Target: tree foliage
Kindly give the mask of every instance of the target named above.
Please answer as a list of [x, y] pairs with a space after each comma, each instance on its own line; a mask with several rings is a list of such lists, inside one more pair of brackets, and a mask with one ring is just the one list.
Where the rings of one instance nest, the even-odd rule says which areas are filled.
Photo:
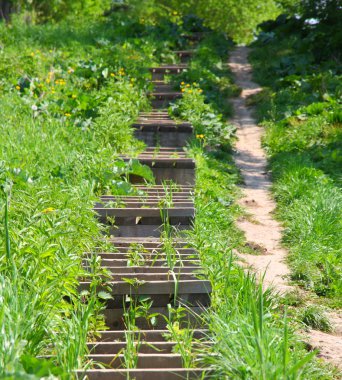
[[81, 14], [83, 15], [100, 13], [110, 6], [112, 2], [111, 0], [7, 0], [0, 3], [9, 4], [8, 7], [11, 11], [24, 12], [29, 15], [31, 20], [39, 22], [43, 22], [51, 20], [59, 21], [70, 14]]
[[[213, 29], [226, 33], [231, 37], [238, 42], [249, 42], [253, 37], [253, 33], [259, 23], [268, 19], [273, 18], [280, 14], [283, 10], [283, 6], [282, 1], [272, 0], [246, 0], [242, 1], [236, 0], [191, 0], [185, 1], [177, 0], [165, 1], [175, 9], [179, 9], [184, 12], [191, 12], [202, 18], [207, 26]], [[296, 0], [288, 0], [293, 3]]]

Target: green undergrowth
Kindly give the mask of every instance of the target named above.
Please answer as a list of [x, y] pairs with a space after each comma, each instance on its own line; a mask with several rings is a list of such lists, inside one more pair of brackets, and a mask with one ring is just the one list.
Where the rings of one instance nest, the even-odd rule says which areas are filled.
[[204, 92], [206, 100], [218, 113], [222, 114], [226, 117], [231, 116], [232, 112], [231, 105], [228, 100], [229, 97], [239, 95], [240, 89], [234, 83], [231, 73], [227, 66], [229, 49], [233, 47], [232, 41], [224, 35], [216, 32], [206, 33], [206, 36], [201, 40], [196, 48], [196, 51], [189, 64], [189, 69], [177, 77], [178, 82], [184, 82], [188, 84], [194, 83], [199, 85]]
[[[283, 242], [290, 250], [289, 262], [292, 269], [291, 279], [301, 286], [319, 296], [317, 302], [334, 307], [342, 307], [342, 269], [341, 265], [342, 251], [342, 160], [341, 65], [333, 51], [325, 49], [318, 51], [310, 41], [319, 39], [331, 29], [324, 29], [324, 23], [313, 26], [301, 25], [302, 20], [282, 16], [277, 21], [264, 26], [264, 31], [254, 45], [250, 58], [254, 67], [255, 79], [265, 87], [261, 93], [250, 99], [250, 104], [257, 104], [257, 116], [266, 129], [264, 144], [270, 158], [270, 165], [274, 182], [273, 191], [278, 204], [277, 215], [285, 227]], [[337, 43], [336, 38], [328, 43]]]
[[[147, 68], [160, 60], [168, 60], [174, 41], [169, 39], [172, 30], [177, 34], [177, 25], [166, 17], [161, 26], [141, 20], [139, 15], [116, 12], [108, 17], [92, 16], [70, 18], [59, 23], [31, 24], [15, 14], [9, 24], [0, 23], [0, 101], [1, 105], [0, 126], [0, 301], [0, 378], [17, 379], [35, 379], [54, 375], [68, 379], [73, 369], [85, 367], [86, 341], [97, 330], [106, 329], [101, 311], [103, 307], [102, 299], [109, 298], [105, 292], [96, 293], [96, 288], [102, 280], [99, 260], [93, 254], [97, 247], [102, 247], [102, 228], [91, 209], [100, 194], [128, 194], [133, 191], [128, 179], [130, 174], [140, 175], [153, 182], [151, 172], [135, 160], [125, 163], [118, 158], [118, 154], [142, 150], [142, 144], [133, 139], [131, 125], [139, 112], [150, 108], [145, 95], [149, 76]], [[79, 293], [78, 285], [81, 278], [91, 283], [89, 289]], [[85, 252], [89, 252], [89, 272], [81, 268]], [[54, 360], [36, 359], [40, 355], [52, 355]]]
[[[173, 115], [188, 120], [195, 126], [196, 138], [190, 145], [190, 152], [196, 160], [197, 169], [195, 198], [196, 214], [194, 229], [189, 235], [191, 243], [198, 251], [207, 277], [212, 284], [211, 307], [204, 312], [203, 321], [209, 326], [210, 332], [206, 340], [212, 342], [212, 346], [204, 346], [198, 351], [200, 364], [213, 369], [210, 378], [255, 379], [333, 379], [333, 371], [322, 366], [315, 358], [315, 352], [308, 353], [305, 345], [296, 334], [298, 327], [297, 320], [289, 319], [282, 300], [269, 290], [262, 290], [254, 275], [244, 272], [234, 252], [246, 251], [244, 235], [237, 228], [235, 223], [236, 219], [243, 216], [243, 211], [237, 206], [236, 201], [240, 194], [237, 185], [240, 181], [239, 173], [233, 162], [231, 145], [234, 140], [233, 129], [216, 110], [216, 106], [208, 101], [204, 92], [197, 83], [188, 86], [184, 83], [184, 97], [171, 108]], [[310, 318], [309, 310], [306, 319]]]

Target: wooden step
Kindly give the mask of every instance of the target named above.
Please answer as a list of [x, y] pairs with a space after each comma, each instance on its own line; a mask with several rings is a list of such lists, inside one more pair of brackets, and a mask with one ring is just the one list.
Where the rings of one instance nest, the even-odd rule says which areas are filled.
[[[148, 148], [137, 157], [141, 164], [146, 165], [151, 168], [157, 184], [162, 184], [164, 181], [171, 180], [177, 184], [184, 185], [193, 185], [195, 181], [195, 161], [191, 158], [189, 158], [185, 152], [179, 149], [173, 148], [164, 148]], [[135, 175], [130, 175], [130, 182], [134, 184], [144, 183], [144, 179]], [[127, 162], [131, 159], [127, 157], [123, 157], [121, 158]]]
[[130, 207], [157, 207], [161, 206], [165, 204], [170, 206], [170, 208], [193, 207], [193, 202], [191, 198], [189, 193], [173, 191], [172, 188], [168, 191], [167, 190], [163, 193], [152, 194], [130, 195], [109, 195], [101, 197], [100, 202], [96, 202], [94, 208]]
[[206, 32], [190, 32], [192, 33], [184, 34], [183, 33], [182, 37], [189, 41], [194, 42], [198, 42], [202, 40], [205, 36], [208, 33]]
[[[111, 267], [111, 281], [124, 281], [128, 279], [135, 280], [133, 279], [138, 279], [139, 281], [143, 281], [147, 282], [156, 281], [160, 282], [173, 280], [174, 275], [178, 281], [185, 281], [196, 280], [197, 274], [195, 271], [189, 272], [178, 271], [176, 272], [170, 270], [166, 272], [143, 273], [141, 272], [126, 272], [124, 271], [114, 272]], [[196, 269], [199, 270], [198, 266]]]
[[166, 196], [166, 193], [162, 194], [150, 195], [130, 196], [114, 196], [109, 195], [101, 197], [100, 202], [95, 203], [95, 207], [109, 207], [114, 204], [125, 207], [129, 204], [140, 204], [144, 206], [158, 205], [162, 202], [170, 201], [177, 207], [181, 203], [191, 203], [193, 206], [189, 193], [181, 193], [170, 191], [168, 199]]
[[193, 133], [193, 128], [191, 124], [187, 122], [178, 122], [173, 120], [165, 119], [155, 119], [139, 118], [136, 123], [132, 125], [136, 130], [140, 130], [142, 132], [161, 132], [159, 133], [168, 132], [174, 132]]
[[[153, 354], [157, 353], [162, 354], [171, 354], [176, 344], [175, 342], [157, 342], [149, 341], [147, 342], [143, 341], [139, 341], [139, 338], [137, 338], [138, 345], [139, 349], [137, 349], [138, 352], [144, 354]], [[87, 343], [87, 346], [91, 355], [96, 354], [109, 354], [114, 355], [118, 354], [123, 351], [126, 347], [126, 342], [109, 342], [103, 342]]]
[[[128, 237], [128, 236], [137, 238], [144, 237], [158, 238], [164, 230], [164, 227], [160, 224], [138, 224], [134, 225], [121, 225], [119, 229], [117, 226], [109, 226], [108, 230], [108, 236], [115, 237]], [[171, 220], [171, 227], [176, 231], [179, 236], [185, 236], [187, 231], [189, 231], [192, 227], [192, 223], [189, 223], [188, 220], [180, 220]]]
[[120, 196], [118, 195], [114, 196], [109, 194], [107, 195], [102, 195], [100, 199], [107, 200], [111, 200], [121, 197], [123, 200], [125, 197], [134, 199], [135, 198], [144, 199], [148, 197], [162, 199], [167, 196], [169, 200], [170, 194], [175, 198], [180, 197], [188, 197], [188, 199], [193, 199], [194, 190], [192, 186], [184, 186], [166, 181], [163, 185], [142, 186], [138, 184], [133, 187], [134, 191], [131, 195], [124, 195]]
[[160, 214], [163, 209], [170, 220], [176, 220], [176, 225], [179, 220], [188, 220], [190, 224], [194, 216], [195, 210], [192, 202], [174, 202], [172, 207], [168, 208], [163, 206], [155, 207], [159, 204], [154, 202], [148, 203], [132, 202], [125, 205], [128, 206], [123, 208], [101, 207], [95, 207], [94, 210], [98, 215], [101, 221], [106, 221], [106, 217], [115, 217], [116, 225], [119, 225], [155, 224], [163, 221]]
[[[102, 261], [103, 266], [108, 268], [115, 267], [127, 267], [127, 258], [122, 259], [109, 258], [112, 254], [101, 253]], [[176, 264], [178, 265], [182, 265], [187, 267], [191, 266], [195, 267], [199, 267], [200, 263], [199, 259], [191, 258], [189, 259], [181, 257], [177, 257]], [[144, 266], [163, 267], [167, 267], [167, 263], [166, 259], [157, 259], [152, 257], [151, 259], [144, 259]], [[85, 261], [84, 266], [87, 267], [87, 263]]]
[[[150, 354], [138, 354], [137, 363], [137, 369], [152, 368], [182, 368], [182, 358], [180, 354], [160, 354], [156, 353]], [[107, 365], [110, 368], [116, 369], [124, 366], [124, 355], [120, 354], [119, 355], [111, 354], [90, 354], [87, 359], [94, 361], [96, 366], [95, 362]]]
[[[115, 248], [119, 249], [128, 248], [134, 245], [140, 245], [147, 249], [162, 248], [162, 241], [157, 238], [151, 238], [147, 237], [137, 238], [132, 237], [124, 238], [120, 237], [120, 238], [113, 237], [113, 238], [107, 240], [112, 243]], [[179, 239], [175, 239], [173, 243], [174, 243], [174, 247], [178, 249], [181, 248], [194, 249], [192, 248], [187, 248], [188, 242]]]
[[178, 56], [181, 62], [182, 63], [186, 63], [191, 59], [195, 52], [195, 50], [177, 50], [179, 51], [174, 51], [174, 54]]
[[[137, 318], [135, 322], [137, 328], [146, 330], [152, 328], [157, 330], [166, 329], [167, 325], [167, 319], [169, 316], [169, 310], [167, 306], [153, 306], [149, 309], [148, 314], [152, 315], [156, 315], [153, 326], [152, 327], [151, 322], [144, 317]], [[192, 306], [185, 309], [184, 316], [180, 320], [180, 328], [187, 328], [202, 329], [207, 327], [203, 325], [203, 321], [198, 316], [202, 314], [203, 310], [203, 306]], [[106, 308], [103, 312], [105, 318], [106, 324], [110, 330], [114, 331], [114, 330], [118, 331], [126, 329], [123, 317], [124, 309], [122, 308]]]
[[153, 92], [149, 93], [149, 97], [151, 98], [151, 103], [154, 108], [168, 107], [170, 102], [172, 102], [181, 97], [182, 97], [182, 92], [173, 90], [172, 91], [154, 90]]
[[[136, 349], [139, 354], [155, 354], [157, 353], [161, 355], [172, 354], [178, 342], [172, 341], [159, 341], [143, 340], [140, 335], [132, 332], [131, 335], [131, 340], [133, 338], [136, 345]], [[87, 347], [91, 355], [114, 355], [121, 354], [126, 349], [127, 345], [126, 341], [102, 341], [98, 342], [91, 342], [87, 343]], [[201, 346], [201, 342], [193, 340], [192, 347], [195, 349]], [[202, 344], [206, 346], [206, 347], [210, 345], [210, 342], [203, 341]]]
[[[115, 341], [126, 342], [126, 333], [134, 334], [137, 336], [139, 336], [141, 341], [165, 342], [166, 340], [165, 336], [169, 336], [169, 331], [164, 329], [162, 330], [146, 330], [130, 331], [124, 330], [118, 331], [114, 330], [108, 331], [109, 330], [103, 331], [98, 331], [96, 332], [102, 336], [96, 341]], [[209, 333], [209, 329], [193, 329], [192, 332], [193, 339], [205, 339]]]
[[[125, 281], [110, 281], [106, 283], [111, 287], [111, 292], [113, 296], [124, 295], [147, 295], [170, 294], [174, 294], [175, 290], [175, 286], [177, 286], [177, 291], [179, 295], [198, 294], [207, 294], [211, 292], [211, 285], [209, 281], [196, 279], [186, 280], [180, 280], [176, 282], [172, 279], [166, 280], [144, 282], [143, 276], [137, 275], [137, 285], [133, 285]], [[87, 281], [84, 281], [79, 284], [80, 291], [89, 289], [91, 282]]]
[[142, 141], [149, 147], [157, 146], [166, 147], [182, 147], [186, 146], [193, 136], [193, 126], [189, 123], [178, 123], [171, 120], [149, 120], [145, 121], [140, 119], [133, 125], [135, 138], [136, 138]]
[[[134, 276], [143, 274], [145, 276], [154, 274], [161, 275], [167, 274], [170, 275], [171, 271], [169, 267], [165, 266], [166, 267], [154, 266], [123, 266], [125, 267], [119, 266], [107, 266], [103, 263], [102, 268], [106, 268], [108, 270], [113, 274], [113, 279], [117, 276], [124, 277]], [[201, 266], [180, 266], [178, 265], [172, 269], [172, 272], [176, 274], [176, 275], [180, 274], [193, 275], [201, 272]]]
[[210, 374], [209, 370], [201, 369], [170, 368], [153, 369], [129, 369], [131, 370], [120, 369], [116, 370], [112, 369], [102, 369], [82, 371], [77, 371], [78, 379], [85, 380], [125, 380], [129, 379], [142, 380], [178, 380], [182, 379], [193, 380], [203, 380], [211, 378], [205, 376], [206, 373]]
[[152, 81], [157, 80], [163, 80], [166, 75], [175, 75], [179, 74], [185, 70], [187, 69], [188, 65], [184, 63], [179, 64], [169, 65], [165, 65], [158, 67], [152, 67], [149, 69], [152, 74]]
[[162, 80], [157, 80], [151, 82], [153, 86], [153, 91], [156, 92], [172, 92], [175, 90], [175, 86]]
[[[149, 68], [150, 72], [154, 73], [155, 72], [178, 72], [187, 69], [188, 65], [187, 64], [179, 63], [177, 64], [166, 64], [161, 66]], [[153, 78], [152, 81], [154, 80]]]
[[[127, 252], [135, 251], [139, 250], [139, 254], [145, 254], [149, 256], [155, 256], [153, 255], [163, 256], [165, 253], [163, 248], [162, 243], [154, 244], [152, 243], [148, 245], [144, 245], [138, 242], [130, 244], [124, 245], [123, 242], [121, 246], [114, 241], [113, 243], [115, 251], [113, 252], [102, 252], [101, 250], [97, 250], [96, 253], [101, 255], [102, 254], [109, 254], [116, 257], [120, 254], [127, 255]], [[197, 255], [196, 249], [180, 246], [174, 244], [173, 247], [179, 254], [184, 255]]]

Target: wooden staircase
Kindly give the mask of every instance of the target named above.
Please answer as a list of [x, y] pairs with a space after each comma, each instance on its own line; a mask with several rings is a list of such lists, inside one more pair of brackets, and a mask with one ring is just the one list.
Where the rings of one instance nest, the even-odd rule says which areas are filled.
[[[152, 112], [142, 113], [134, 124], [135, 136], [147, 145], [146, 150], [138, 156], [139, 162], [150, 167], [156, 179], [156, 186], [146, 186], [142, 177], [131, 175], [130, 182], [136, 186], [137, 194], [129, 196], [102, 196], [99, 202], [95, 204], [95, 210], [100, 221], [109, 226], [110, 239], [115, 252], [97, 252], [102, 260], [102, 266], [111, 274], [105, 285], [110, 286], [112, 298], [108, 302], [104, 313], [109, 330], [100, 332], [101, 336], [96, 342], [88, 342], [89, 360], [94, 362], [94, 369], [77, 372], [78, 378], [93, 380], [139, 379], [146, 380], [169, 380], [210, 378], [205, 368], [184, 368], [184, 359], [177, 348], [181, 343], [167, 330], [171, 304], [175, 308], [182, 306], [182, 315], [177, 321], [179, 328], [188, 328], [193, 339], [193, 349], [205, 342], [208, 331], [197, 316], [210, 302], [211, 283], [207, 281], [197, 251], [187, 245], [186, 236], [181, 232], [191, 229], [195, 218], [194, 198], [195, 163], [185, 150], [187, 143], [193, 136], [193, 127], [189, 122], [171, 120], [165, 107], [182, 95], [163, 80], [165, 76], [178, 74], [187, 69], [187, 62], [194, 51], [176, 51], [182, 63], [150, 68], [154, 89], [150, 95], [153, 107]], [[144, 315], [138, 313], [134, 322], [130, 321], [128, 316], [133, 309], [139, 310], [141, 299], [150, 305]], [[135, 362], [135, 368], [127, 368], [128, 349]], [[91, 283], [83, 280], [80, 284], [80, 289], [88, 289]], [[170, 239], [170, 231], [178, 230], [176, 238]], [[85, 256], [84, 267], [88, 267], [89, 254]], [[131, 158], [123, 156], [125, 162]]]

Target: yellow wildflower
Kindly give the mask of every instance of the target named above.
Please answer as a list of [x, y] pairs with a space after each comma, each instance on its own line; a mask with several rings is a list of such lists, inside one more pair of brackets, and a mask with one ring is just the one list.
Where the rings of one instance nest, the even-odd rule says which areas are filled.
[[41, 212], [45, 214], [50, 213], [54, 211], [55, 211], [55, 209], [51, 207], [49, 207], [45, 209]]
[[112, 77], [115, 77], [115, 74], [114, 73], [110, 73], [111, 78]]
[[69, 113], [65, 113], [66, 118], [67, 117], [70, 117], [72, 115]]
[[204, 137], [204, 135], [202, 134], [197, 134], [196, 137], [198, 139], [203, 139]]
[[183, 89], [182, 87], [181, 92], [183, 92], [184, 94], [185, 90], [184, 87]]
[[33, 53], [32, 51], [30, 55], [33, 57], [35, 55], [34, 51]]
[[186, 87], [189, 88], [190, 86], [190, 84], [186, 84]]
[[55, 84], [64, 85], [66, 84], [66, 81], [63, 79], [57, 79], [56, 81], [55, 79]]
[[18, 90], [20, 90], [21, 89], [19, 85], [18, 84], [15, 88]]
[[69, 68], [67, 72], [70, 74], [74, 72], [74, 69], [73, 68]]
[[201, 93], [204, 91], [201, 89], [199, 89], [198, 92]]
[[77, 97], [77, 95], [73, 94], [72, 97], [74, 99], [78, 98]]
[[184, 80], [183, 82], [182, 80], [181, 85], [184, 86], [185, 84]]

